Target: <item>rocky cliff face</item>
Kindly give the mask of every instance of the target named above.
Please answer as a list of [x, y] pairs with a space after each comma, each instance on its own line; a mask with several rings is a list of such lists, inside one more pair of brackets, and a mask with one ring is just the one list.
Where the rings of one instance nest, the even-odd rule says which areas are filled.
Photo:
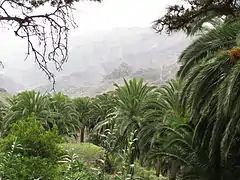
[[[88, 82], [88, 81], [77, 84], [72, 83], [68, 81], [65, 79], [61, 81], [57, 82], [56, 89], [54, 90], [59, 91], [60, 91], [66, 94], [71, 97], [84, 96], [93, 96], [99, 94], [100, 94], [106, 91], [111, 90], [114, 88], [113, 84], [118, 83], [122, 84], [123, 82], [123, 78], [127, 79], [136, 78], [138, 79], [143, 78], [145, 82], [147, 82], [150, 84], [155, 85], [159, 85], [163, 84], [168, 80], [174, 77], [178, 69], [178, 65], [176, 63], [169, 65], [162, 66], [158, 68], [142, 68], [137, 70], [133, 70], [133, 68], [127, 64], [126, 63], [122, 63], [116, 68], [111, 72], [103, 76], [102, 76], [101, 80], [97, 81]], [[44, 92], [47, 90], [49, 90], [53, 87], [50, 85], [45, 85], [47, 86], [42, 86], [36, 89]], [[72, 79], [71, 75], [70, 77], [64, 77], [67, 78]], [[79, 74], [78, 75], [77, 73], [75, 78], [77, 78]]]

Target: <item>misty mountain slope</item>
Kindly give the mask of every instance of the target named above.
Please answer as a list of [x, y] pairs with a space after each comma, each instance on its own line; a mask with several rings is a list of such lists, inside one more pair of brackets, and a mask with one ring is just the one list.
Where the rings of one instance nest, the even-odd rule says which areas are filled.
[[8, 103], [8, 98], [12, 98], [10, 97], [13, 96], [4, 89], [0, 88], [0, 106], [2, 104], [7, 105]]
[[7, 92], [12, 93], [16, 93], [24, 89], [25, 89], [24, 85], [18, 83], [13, 80], [13, 79], [6, 76], [2, 74], [0, 74], [0, 89], [5, 89]]
[[[84, 96], [94, 96], [98, 94], [100, 94], [106, 91], [113, 90], [114, 88], [113, 84], [116, 83], [123, 84], [123, 78], [127, 79], [128, 80], [133, 78], [137, 78], [138, 79], [143, 78], [145, 82], [147, 82], [150, 84], [155, 85], [159, 85], [163, 84], [168, 80], [175, 77], [175, 75], [179, 67], [176, 63], [169, 65], [163, 66], [160, 68], [141, 68], [136, 71], [131, 70], [133, 69], [133, 68], [124, 62], [121, 64], [111, 72], [102, 77], [101, 81], [89, 82], [83, 82], [79, 85], [70, 84], [65, 81], [60, 81], [60, 83], [56, 85], [55, 91], [60, 91], [67, 95], [71, 97]], [[51, 85], [45, 85], [47, 86], [42, 86], [36, 89], [42, 92], [45, 91], [46, 93], [46, 88], [51, 89]]]
[[[91, 36], [84, 37], [76, 37], [71, 48], [70, 53], [70, 57], [69, 61], [65, 66], [65, 71], [71, 72], [78, 71], [82, 68], [84, 71], [84, 67], [93, 65], [94, 66], [103, 63], [107, 71], [111, 70], [119, 65], [123, 61], [136, 68], [143, 67], [151, 67], [156, 64], [158, 65], [169, 64], [176, 62], [176, 59], [181, 51], [189, 44], [190, 40], [186, 39], [185, 35], [180, 33], [171, 36], [163, 35], [156, 34], [151, 28], [117, 28], [110, 31], [100, 32]], [[106, 62], [115, 62], [108, 66]], [[76, 41], [79, 38], [79, 42], [77, 44]]]
[[[148, 81], [157, 83], [161, 83], [163, 78], [161, 73], [165, 74], [162, 69], [165, 66], [176, 64], [177, 59], [182, 50], [190, 43], [190, 39], [186, 39], [185, 35], [180, 33], [170, 36], [157, 34], [150, 28], [117, 28], [110, 31], [104, 31], [94, 34], [86, 36], [80, 36], [70, 40], [70, 56], [69, 61], [65, 64], [63, 72], [59, 73], [57, 77], [57, 82], [55, 88], [56, 91], [61, 91], [70, 96], [92, 96], [102, 92], [111, 87], [114, 81], [121, 82], [124, 76], [142, 78], [144, 78]], [[36, 88], [38, 90], [45, 92], [52, 88], [51, 82]], [[126, 71], [127, 72], [120, 72], [119, 69]], [[125, 68], [121, 68], [121, 66], [126, 66]], [[110, 79], [105, 77], [111, 77]]]
[[116, 83], [122, 84], [124, 83], [123, 78], [127, 80], [134, 78], [140, 79], [143, 78], [145, 82], [146, 82], [152, 85], [159, 85], [163, 84], [170, 79], [175, 77], [177, 70], [178, 72], [179, 67], [176, 63], [168, 65], [163, 66], [160, 68], [141, 68], [136, 71], [127, 71], [132, 68], [131, 67], [125, 63], [122, 63], [120, 66], [115, 69], [110, 73], [104, 77], [102, 81], [99, 83], [98, 87], [95, 91], [96, 94], [99, 94], [105, 92], [103, 91], [113, 90], [114, 88], [113, 84]]

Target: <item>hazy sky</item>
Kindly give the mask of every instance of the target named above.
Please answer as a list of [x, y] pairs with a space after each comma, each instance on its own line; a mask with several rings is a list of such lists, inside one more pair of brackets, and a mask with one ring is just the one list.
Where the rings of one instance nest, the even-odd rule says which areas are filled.
[[[97, 33], [97, 31], [107, 30], [112, 29], [118, 27], [150, 27], [152, 22], [164, 14], [166, 6], [172, 4], [178, 0], [105, 0], [101, 3], [89, 2], [80, 2], [76, 3], [76, 10], [74, 13], [76, 22], [79, 27], [71, 32], [70, 37], [79, 36], [90, 33]], [[30, 67], [35, 66], [32, 59], [28, 59], [28, 62], [23, 63], [23, 58], [24, 58], [27, 46], [25, 41], [15, 36], [13, 30], [10, 28], [9, 30], [5, 29], [0, 29], [0, 37], [1, 41], [0, 46], [0, 60], [4, 61], [6, 66], [3, 71], [8, 74], [17, 73], [19, 70], [30, 69]]]
[[79, 25], [78, 31], [85, 32], [90, 32], [99, 30], [110, 29], [116, 27], [132, 27], [151, 26], [151, 23], [158, 17], [164, 14], [166, 6], [177, 1], [175, 0], [104, 0], [103, 3], [97, 3], [89, 2], [79, 3], [77, 6], [76, 20]]
[[[83, 35], [86, 33], [95, 33], [101, 30], [107, 30], [118, 27], [136, 27], [151, 26], [151, 24], [155, 19], [164, 14], [166, 6], [173, 3], [178, 0], [105, 0], [101, 3], [98, 3], [85, 1], [76, 3], [76, 10], [74, 13], [76, 22], [79, 27], [71, 32], [70, 36]], [[0, 37], [1, 41], [0, 46], [0, 59], [6, 61], [10, 61], [12, 58], [12, 53], [17, 54], [23, 54], [24, 56], [23, 48], [26, 44], [25, 41], [15, 36], [13, 30], [10, 28], [9, 30], [5, 29], [0, 29]]]

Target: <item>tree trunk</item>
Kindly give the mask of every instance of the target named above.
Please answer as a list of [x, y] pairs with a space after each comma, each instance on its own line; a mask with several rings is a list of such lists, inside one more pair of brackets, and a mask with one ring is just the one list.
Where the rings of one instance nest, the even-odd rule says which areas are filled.
[[80, 142], [84, 142], [84, 135], [85, 131], [84, 133], [85, 128], [84, 127], [80, 129]]
[[172, 161], [171, 166], [169, 177], [169, 180], [176, 180], [176, 177], [179, 170], [180, 164], [178, 161]]
[[86, 126], [84, 130], [85, 133], [84, 138], [85, 138], [84, 141], [88, 139], [89, 131], [89, 130]]
[[143, 167], [144, 167], [144, 159], [141, 155], [139, 159], [140, 163], [140, 166]]
[[79, 141], [80, 143], [80, 137], [81, 129], [79, 127], [76, 132], [76, 134], [74, 134], [75, 141], [78, 143]]
[[214, 153], [214, 156], [212, 158], [212, 162], [210, 162], [210, 166], [212, 166], [214, 172], [213, 175], [212, 179], [217, 179], [221, 180], [222, 179], [221, 176], [221, 155], [220, 144], [220, 140], [219, 143], [218, 143]]
[[147, 168], [147, 170], [151, 170], [152, 166], [152, 161], [149, 159], [146, 160], [147, 164], [146, 170]]
[[156, 176], [159, 177], [160, 176], [162, 164], [161, 163], [160, 157], [157, 158], [156, 171]]

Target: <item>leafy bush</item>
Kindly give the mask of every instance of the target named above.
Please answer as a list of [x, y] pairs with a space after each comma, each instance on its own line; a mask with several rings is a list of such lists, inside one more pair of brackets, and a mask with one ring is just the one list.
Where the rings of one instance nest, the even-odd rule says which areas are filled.
[[13, 124], [11, 128], [11, 132], [10, 133], [4, 141], [4, 151], [8, 151], [11, 149], [11, 145], [16, 141], [19, 145], [20, 143], [22, 147], [21, 149], [17, 149], [19, 153], [25, 156], [39, 156], [43, 158], [47, 158], [54, 159], [58, 158], [61, 153], [64, 153], [61, 149], [57, 144], [61, 142], [62, 142], [60, 137], [58, 135], [58, 131], [56, 127], [55, 127], [50, 131], [46, 131], [42, 125], [40, 121], [36, 120], [36, 118], [32, 117], [30, 117], [25, 120], [18, 121], [18, 122]]
[[63, 173], [63, 178], [61, 179], [70, 180], [83, 180], [81, 179], [88, 180], [104, 180], [100, 171], [97, 168], [97, 171], [93, 171], [95, 170], [88, 168], [90, 167], [85, 168], [83, 163], [81, 162], [80, 162], [79, 158], [73, 151], [69, 151], [69, 153], [63, 157], [61, 161], [60, 162], [66, 165], [67, 165]]
[[59, 158], [65, 153], [57, 144], [61, 142], [61, 138], [59, 138], [57, 129], [55, 128], [51, 131], [45, 131], [40, 121], [37, 121], [35, 117], [30, 117], [26, 119], [19, 121], [13, 125], [9, 134], [2, 142], [2, 157], [0, 161], [0, 176], [2, 179], [21, 180], [39, 179], [50, 180], [59, 179], [61, 172], [63, 167], [58, 163]]

